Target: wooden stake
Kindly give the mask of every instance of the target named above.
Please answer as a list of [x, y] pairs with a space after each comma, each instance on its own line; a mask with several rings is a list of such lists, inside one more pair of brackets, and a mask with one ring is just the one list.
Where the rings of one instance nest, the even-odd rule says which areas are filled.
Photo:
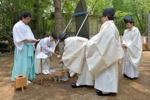
[[[40, 60], [41, 72], [41, 86], [43, 82], [43, 81], [42, 68], [42, 57]], [[42, 47], [40, 47], [40, 51], [42, 51]]]

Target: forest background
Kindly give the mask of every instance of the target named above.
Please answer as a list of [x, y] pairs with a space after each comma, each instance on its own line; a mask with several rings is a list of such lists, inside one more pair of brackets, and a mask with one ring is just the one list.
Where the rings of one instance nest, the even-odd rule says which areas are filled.
[[[12, 29], [15, 23], [19, 21], [20, 19], [20, 15], [23, 11], [27, 11], [31, 12], [32, 17], [30, 22], [29, 25], [31, 28], [36, 38], [41, 38], [52, 33], [53, 32], [57, 33], [59, 35], [64, 29], [68, 23], [74, 13], [76, 7], [79, 2], [79, 0], [0, 0], [0, 41], [8, 41], [8, 45], [4, 44], [5, 43], [0, 43], [0, 48], [4, 48], [7, 47], [12, 48], [14, 44], [13, 45], [12, 33]], [[102, 25], [101, 18], [102, 12], [105, 7], [114, 7], [116, 12], [115, 17], [115, 23], [117, 26], [119, 30], [121, 37], [123, 34], [123, 32], [126, 28], [123, 18], [126, 14], [131, 14], [134, 19], [135, 23], [135, 26], [138, 27], [140, 31], [142, 36], [143, 36], [147, 34], [147, 14], [150, 10], [150, 4], [149, 0], [85, 0], [87, 7], [87, 11], [91, 10], [95, 2], [97, 2], [96, 3], [89, 17], [90, 29], [90, 34], [94, 35], [95, 33], [96, 35], [99, 30], [101, 23]], [[66, 31], [67, 35], [68, 34], [76, 33], [75, 27], [75, 23], [73, 20], [73, 22], [70, 26]], [[95, 23], [95, 27], [93, 28], [91, 23]], [[97, 31], [92, 31], [92, 30], [96, 30]], [[91, 20], [94, 19], [94, 21]]]

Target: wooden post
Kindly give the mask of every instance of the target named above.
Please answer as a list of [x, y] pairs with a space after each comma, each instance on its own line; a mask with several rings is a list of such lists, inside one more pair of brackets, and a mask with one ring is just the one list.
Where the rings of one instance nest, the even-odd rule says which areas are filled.
[[24, 87], [22, 87], [22, 93], [24, 91]]
[[[41, 72], [41, 86], [43, 82], [43, 81], [42, 68], [43, 67], [42, 64], [42, 57], [40, 60]], [[42, 47], [40, 47], [40, 51], [42, 51]]]
[[150, 10], [147, 15], [147, 30], [148, 28], [147, 36], [147, 41], [148, 39], [147, 43], [147, 47], [149, 51], [150, 49]]

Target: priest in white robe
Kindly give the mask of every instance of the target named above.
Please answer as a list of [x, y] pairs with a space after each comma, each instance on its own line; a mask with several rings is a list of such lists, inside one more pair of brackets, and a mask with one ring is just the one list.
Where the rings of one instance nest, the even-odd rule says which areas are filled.
[[89, 86], [93, 86], [94, 84], [94, 78], [90, 73], [88, 69], [85, 55], [85, 49], [86, 49], [85, 47], [88, 40], [88, 39], [81, 37], [69, 37], [67, 38], [66, 34], [62, 33], [61, 33], [59, 37], [60, 41], [63, 42], [64, 46], [64, 50], [62, 58], [60, 62], [64, 62], [62, 63], [69, 69], [71, 73], [70, 74], [71, 78], [73, 75], [73, 74], [77, 73], [78, 75], [78, 79], [76, 83], [72, 83], [71, 85], [73, 89], [74, 88], [80, 87], [85, 85]]
[[106, 96], [115, 93], [115, 95], [118, 91], [118, 61], [124, 57], [124, 53], [123, 49], [119, 40], [119, 34], [118, 30], [113, 21], [115, 12], [113, 8], [106, 8], [105, 10], [104, 8], [102, 19], [103, 23], [101, 27], [100, 32], [94, 36], [87, 42], [86, 47], [86, 58], [88, 66], [88, 68], [91, 74], [94, 75], [95, 79], [95, 84], [94, 86], [96, 90], [97, 95], [102, 96]]
[[13, 40], [15, 45], [14, 58], [14, 64], [12, 72], [11, 81], [14, 81], [14, 77], [20, 75], [25, 75], [27, 78], [27, 83], [32, 83], [28, 80], [31, 80], [35, 78], [34, 60], [34, 44], [37, 40], [35, 39], [33, 34], [29, 26], [27, 25], [31, 18], [31, 14], [30, 13], [25, 11], [21, 15], [21, 20], [14, 25], [13, 30]]
[[122, 44], [124, 48], [125, 54], [125, 56], [123, 62], [122, 73], [124, 76], [125, 77], [131, 79], [133, 79], [138, 78], [139, 74], [139, 72], [138, 68], [140, 64], [142, 57], [142, 43], [140, 31], [134, 26], [134, 21], [132, 17], [130, 16], [132, 15], [127, 14], [124, 18], [124, 20], [128, 29], [127, 28], [124, 32], [124, 34], [122, 38], [123, 43]]
[[36, 74], [37, 74], [41, 73], [40, 60], [40, 59], [36, 57], [40, 52], [42, 52], [48, 56], [46, 59], [42, 59], [42, 67], [43, 65], [42, 73], [46, 75], [46, 74], [50, 74], [50, 70], [49, 72], [50, 66], [50, 56], [55, 53], [54, 50], [55, 52], [55, 48], [56, 46], [55, 41], [57, 38], [57, 34], [53, 33], [48, 37], [46, 37], [40, 40], [40, 41], [37, 45], [35, 52], [35, 70]]

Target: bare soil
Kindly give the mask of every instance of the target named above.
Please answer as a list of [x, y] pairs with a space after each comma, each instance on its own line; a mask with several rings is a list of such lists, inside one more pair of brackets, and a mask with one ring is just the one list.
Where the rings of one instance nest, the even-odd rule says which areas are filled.
[[[150, 100], [150, 51], [143, 51], [143, 59], [140, 66], [139, 65], [139, 70], [140, 74], [138, 79], [132, 80], [123, 77], [122, 73], [121, 75], [122, 69], [120, 64], [119, 71], [119, 79], [118, 94], [115, 96], [105, 96], [105, 97], [97, 95], [95, 90], [94, 87], [89, 87], [75, 88], [75, 89], [71, 87], [71, 83], [72, 83], [76, 82], [77, 78], [77, 76], [74, 77], [65, 82], [63, 81], [57, 82], [59, 81], [54, 82], [53, 80], [49, 80], [49, 75], [43, 75], [43, 85], [40, 85], [40, 75], [36, 75], [36, 79], [32, 80], [32, 83], [28, 85], [24, 92], [21, 92], [21, 89], [16, 89], [18, 90], [14, 91], [14, 82], [11, 82], [10, 79], [14, 61], [13, 58], [13, 53], [7, 53], [2, 57], [0, 57], [0, 100]], [[51, 68], [59, 67], [58, 61], [59, 61], [54, 55], [51, 59]]]

